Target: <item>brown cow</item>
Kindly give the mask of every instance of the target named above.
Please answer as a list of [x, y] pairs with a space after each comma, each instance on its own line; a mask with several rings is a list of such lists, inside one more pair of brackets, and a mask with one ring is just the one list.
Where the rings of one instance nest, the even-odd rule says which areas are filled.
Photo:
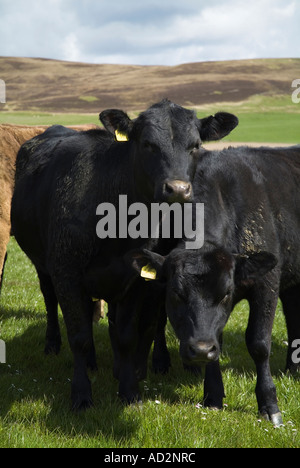
[[[11, 230], [10, 218], [11, 202], [14, 187], [15, 169], [15, 163], [17, 154], [21, 145], [30, 139], [44, 132], [49, 126], [28, 126], [5, 124], [0, 124], [0, 291], [1, 287], [4, 265], [6, 256], [7, 246], [10, 238]], [[76, 130], [87, 130], [93, 128], [99, 128], [95, 125], [83, 125], [70, 127]], [[103, 309], [101, 314], [103, 316]], [[97, 307], [96, 305], [95, 312]]]
[[7, 245], [9, 241], [11, 228], [10, 223], [10, 217], [11, 201], [14, 187], [15, 165], [16, 157], [20, 147], [24, 142], [45, 131], [46, 126], [31, 127], [29, 126], [19, 126], [7, 124], [2, 124], [0, 127], [0, 287], [1, 287], [3, 267], [6, 255]]

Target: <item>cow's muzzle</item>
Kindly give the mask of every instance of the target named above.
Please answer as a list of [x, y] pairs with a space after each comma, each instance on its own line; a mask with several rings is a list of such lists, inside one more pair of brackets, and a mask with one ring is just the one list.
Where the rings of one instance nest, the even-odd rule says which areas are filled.
[[163, 197], [166, 202], [171, 203], [180, 202], [178, 203], [183, 203], [191, 201], [193, 193], [192, 186], [190, 182], [179, 180], [167, 180], [163, 185]]
[[197, 341], [191, 340], [181, 345], [181, 354], [184, 361], [189, 364], [194, 364], [207, 363], [215, 361], [219, 358], [219, 353], [220, 351], [219, 346], [216, 342], [212, 341], [205, 342], [203, 341]]

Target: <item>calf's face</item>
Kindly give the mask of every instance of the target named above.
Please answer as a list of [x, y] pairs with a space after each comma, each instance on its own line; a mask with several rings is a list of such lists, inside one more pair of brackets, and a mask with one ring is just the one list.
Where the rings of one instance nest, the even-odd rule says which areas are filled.
[[170, 256], [165, 266], [167, 279], [166, 302], [166, 307], [169, 319], [180, 342], [180, 353], [183, 360], [186, 364], [199, 364], [200, 362], [213, 361], [219, 357], [219, 337], [228, 319], [231, 309], [234, 286], [234, 263], [231, 257], [220, 252], [215, 252], [214, 255], [206, 254], [199, 255], [198, 251], [175, 251]]
[[198, 120], [194, 112], [183, 108], [167, 100], [164, 100], [140, 114], [138, 118], [132, 121], [123, 111], [113, 109], [104, 111], [100, 114], [100, 118], [106, 129], [112, 133], [118, 132], [130, 143], [133, 156], [135, 181], [138, 190], [147, 200], [160, 202], [165, 201], [169, 203], [178, 202], [183, 203], [191, 200], [193, 194], [192, 183], [202, 141], [216, 140], [222, 138], [233, 130], [239, 122], [233, 114], [219, 113], [213, 116]]
[[235, 292], [238, 287], [248, 287], [275, 267], [277, 260], [272, 254], [265, 252], [255, 253], [250, 256], [232, 255], [220, 247], [211, 251], [174, 249], [166, 258], [144, 249], [143, 253], [135, 256], [134, 265], [137, 270], [146, 263], [156, 270], [159, 281], [164, 281], [166, 285], [166, 308], [169, 319], [180, 342], [180, 351], [183, 361], [189, 365], [212, 362], [218, 359], [220, 354], [219, 339], [232, 310]]

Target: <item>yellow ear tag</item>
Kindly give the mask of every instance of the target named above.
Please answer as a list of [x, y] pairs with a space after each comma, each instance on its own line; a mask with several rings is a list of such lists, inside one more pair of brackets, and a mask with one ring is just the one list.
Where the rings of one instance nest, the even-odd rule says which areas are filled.
[[126, 134], [122, 133], [117, 130], [115, 132], [115, 137], [118, 142], [121, 142], [128, 141], [128, 136]]
[[145, 278], [146, 281], [151, 280], [155, 280], [156, 278], [156, 273], [157, 273], [155, 269], [153, 268], [148, 264], [149, 265], [144, 266], [141, 271], [141, 277]]

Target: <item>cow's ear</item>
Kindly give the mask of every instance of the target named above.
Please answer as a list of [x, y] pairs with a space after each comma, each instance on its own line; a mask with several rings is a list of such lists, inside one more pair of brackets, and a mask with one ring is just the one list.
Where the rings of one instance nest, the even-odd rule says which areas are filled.
[[236, 284], [240, 284], [245, 286], [249, 286], [253, 284], [256, 280], [260, 279], [269, 272], [274, 269], [278, 262], [276, 258], [273, 254], [266, 252], [262, 251], [262, 252], [255, 253], [248, 255], [234, 255], [236, 261], [235, 276], [235, 280]]
[[238, 118], [234, 115], [229, 113], [223, 112], [218, 112], [217, 114], [199, 120], [199, 130], [200, 136], [202, 141], [211, 141], [220, 140], [231, 132], [239, 123]]
[[115, 109], [107, 109], [109, 110], [102, 111], [99, 116], [100, 120], [104, 126], [106, 130], [115, 135], [117, 139], [121, 140], [125, 140], [129, 139], [129, 134], [133, 126], [133, 123], [126, 113], [121, 110]]
[[125, 257], [126, 262], [137, 271], [140, 276], [146, 279], [151, 280], [162, 279], [162, 275], [163, 267], [165, 261], [165, 257], [157, 253], [150, 251], [146, 249], [139, 249], [128, 252]]

